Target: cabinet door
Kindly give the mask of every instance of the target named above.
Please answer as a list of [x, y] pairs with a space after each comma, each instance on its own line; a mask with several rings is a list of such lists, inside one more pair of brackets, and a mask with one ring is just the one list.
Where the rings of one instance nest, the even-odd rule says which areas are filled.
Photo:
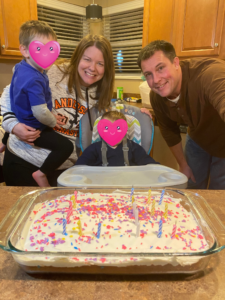
[[176, 0], [145, 0], [144, 5], [143, 33], [143, 47], [152, 41], [160, 39], [161, 40], [165, 40], [169, 42], [173, 43], [174, 39], [175, 16]]
[[177, 19], [176, 40], [175, 45], [177, 56], [182, 57], [202, 56], [219, 55], [220, 49], [222, 30], [223, 26], [224, 8], [224, 0], [178, 0], [177, 3], [177, 10], [176, 10], [178, 14]]
[[0, 0], [0, 45], [1, 49], [0, 51], [2, 57], [7, 56], [21, 57], [21, 54], [19, 50], [19, 30], [21, 25], [28, 20], [37, 19], [37, 5], [36, 0]]

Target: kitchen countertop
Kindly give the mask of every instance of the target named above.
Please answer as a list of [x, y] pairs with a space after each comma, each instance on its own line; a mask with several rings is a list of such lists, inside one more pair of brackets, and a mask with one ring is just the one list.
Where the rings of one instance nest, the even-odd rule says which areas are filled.
[[[185, 300], [189, 299], [194, 300], [200, 299], [205, 300], [225, 300], [225, 251], [220, 252], [219, 254], [212, 257], [208, 266], [205, 271], [191, 276], [177, 275], [99, 275], [47, 274], [28, 275], [20, 268], [9, 253], [0, 250], [0, 299], [14, 300], [17, 299], [28, 300], [52, 299], [59, 300], [87, 299], [91, 300], [98, 299], [122, 299], [140, 299], [144, 300], [151, 299], [161, 300], [180, 299]], [[27, 187], [3, 187], [0, 187], [0, 222], [20, 196], [37, 188]], [[197, 190], [198, 193], [205, 198], [211, 207], [217, 214], [225, 226], [225, 191], [207, 191]]]

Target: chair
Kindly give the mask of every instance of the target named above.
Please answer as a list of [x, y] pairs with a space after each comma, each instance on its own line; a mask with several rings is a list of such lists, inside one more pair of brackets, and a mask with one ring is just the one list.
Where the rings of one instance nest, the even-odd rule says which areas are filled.
[[[147, 115], [141, 112], [139, 108], [126, 104], [117, 103], [112, 105], [110, 109], [119, 111], [125, 115], [127, 119], [128, 125], [128, 130], [127, 137], [137, 143], [141, 145], [145, 150], [148, 155], [151, 150], [153, 144], [154, 130], [154, 126], [151, 118]], [[105, 111], [99, 112], [96, 107], [90, 108], [90, 113], [91, 125], [88, 114], [87, 112], [80, 120], [79, 136], [80, 146], [82, 153], [91, 143], [96, 142], [101, 140], [97, 130], [97, 126], [98, 122]], [[91, 131], [91, 126], [94, 128]]]

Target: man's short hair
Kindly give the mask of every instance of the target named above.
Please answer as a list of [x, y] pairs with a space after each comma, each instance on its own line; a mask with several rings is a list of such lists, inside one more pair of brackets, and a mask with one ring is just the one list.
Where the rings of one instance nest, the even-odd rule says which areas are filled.
[[34, 20], [30, 20], [21, 25], [20, 30], [19, 36], [19, 40], [20, 44], [24, 45], [24, 46], [28, 47], [30, 43], [35, 36], [42, 36], [51, 37], [56, 41], [57, 41], [57, 37], [55, 32], [54, 31], [51, 26], [49, 26], [46, 22], [42, 21]]
[[167, 58], [172, 62], [176, 56], [176, 53], [174, 48], [172, 44], [166, 41], [162, 40], [155, 40], [150, 43], [141, 50], [138, 57], [138, 61], [137, 62], [139, 67], [141, 68], [141, 62], [151, 57], [158, 51], [162, 51]]

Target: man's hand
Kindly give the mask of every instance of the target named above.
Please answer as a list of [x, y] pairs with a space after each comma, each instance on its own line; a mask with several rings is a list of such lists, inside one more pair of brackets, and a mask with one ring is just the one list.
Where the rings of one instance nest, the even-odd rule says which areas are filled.
[[170, 148], [171, 151], [176, 159], [179, 166], [179, 171], [185, 175], [195, 183], [196, 183], [196, 181], [192, 171], [188, 164], [184, 155], [182, 146], [182, 142], [179, 142], [179, 143], [171, 147]]
[[188, 179], [191, 179], [195, 184], [196, 182], [196, 181], [192, 171], [190, 167], [186, 164], [185, 166], [181, 166], [179, 167], [179, 171], [188, 177]]
[[33, 128], [22, 123], [17, 123], [19, 124], [15, 125], [12, 131], [12, 133], [16, 135], [19, 139], [25, 142], [30, 145], [34, 145], [33, 142], [34, 141], [40, 136], [40, 131]]
[[152, 120], [152, 116], [149, 110], [150, 109], [144, 108], [139, 109], [142, 111], [140, 112], [147, 114]]

